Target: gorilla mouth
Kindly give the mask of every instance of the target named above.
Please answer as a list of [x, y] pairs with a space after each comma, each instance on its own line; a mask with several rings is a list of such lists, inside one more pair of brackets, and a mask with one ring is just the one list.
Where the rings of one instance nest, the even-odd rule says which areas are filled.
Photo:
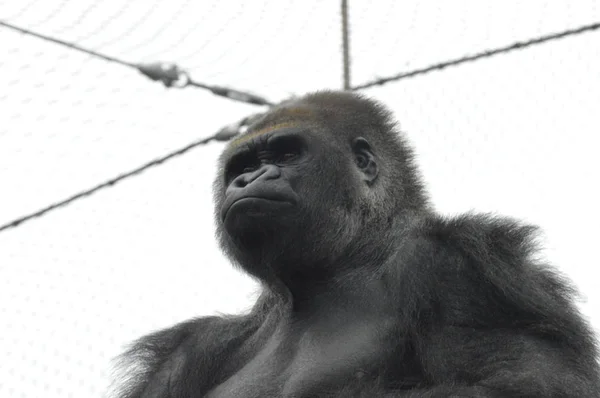
[[276, 206], [287, 205], [291, 206], [294, 205], [294, 202], [288, 198], [281, 196], [272, 197], [254, 196], [245, 196], [236, 199], [229, 205], [223, 213], [222, 220], [224, 221], [227, 217], [233, 208], [239, 206], [247, 206], [251, 208], [255, 208], [268, 209]]

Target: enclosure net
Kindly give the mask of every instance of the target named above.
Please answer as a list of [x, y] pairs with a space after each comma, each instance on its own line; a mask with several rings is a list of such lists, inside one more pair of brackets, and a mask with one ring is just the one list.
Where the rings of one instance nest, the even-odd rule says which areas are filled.
[[[253, 95], [270, 103], [315, 90], [342, 88], [344, 67], [341, 2], [283, 2], [271, 0], [229, 2], [176, 0], [164, 1], [33, 0], [0, 2], [0, 114], [0, 397], [102, 397], [110, 379], [110, 360], [134, 337], [181, 320], [214, 312], [239, 312], [250, 305], [257, 286], [232, 268], [219, 252], [213, 236], [211, 185], [222, 142], [202, 140], [268, 107], [258, 101], [239, 101], [239, 95]], [[498, 2], [373, 1], [348, 1], [349, 85], [382, 100], [393, 110], [417, 151], [429, 189], [440, 212], [451, 213], [472, 209], [498, 211], [538, 223], [547, 231], [550, 260], [575, 280], [588, 300], [580, 307], [599, 326], [600, 296], [596, 295], [589, 258], [595, 258], [593, 236], [600, 217], [589, 210], [600, 201], [591, 181], [598, 181], [599, 163], [594, 148], [599, 121], [600, 7], [594, 0], [575, 2], [532, 1], [509, 5]], [[170, 87], [141, 73], [139, 67], [175, 64], [186, 74], [177, 74]], [[41, 210], [38, 218], [22, 219]]]

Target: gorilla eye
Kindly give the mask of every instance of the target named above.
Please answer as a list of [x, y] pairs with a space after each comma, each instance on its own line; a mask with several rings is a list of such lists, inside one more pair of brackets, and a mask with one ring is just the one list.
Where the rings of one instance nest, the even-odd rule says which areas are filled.
[[283, 162], [290, 161], [296, 158], [299, 154], [294, 152], [287, 152], [278, 157], [280, 161], [285, 161]]
[[274, 157], [276, 161], [283, 162], [288, 162], [293, 160], [300, 156], [302, 152], [303, 144], [300, 138], [296, 136], [284, 136], [282, 137], [275, 137], [270, 143], [271, 149], [274, 153]]
[[363, 169], [367, 167], [369, 162], [367, 157], [363, 154], [357, 154], [356, 157], [356, 162], [359, 168]]
[[248, 153], [242, 153], [233, 156], [228, 163], [225, 169], [225, 178], [227, 182], [240, 175], [243, 174], [255, 171], [259, 165], [259, 161], [252, 154]]

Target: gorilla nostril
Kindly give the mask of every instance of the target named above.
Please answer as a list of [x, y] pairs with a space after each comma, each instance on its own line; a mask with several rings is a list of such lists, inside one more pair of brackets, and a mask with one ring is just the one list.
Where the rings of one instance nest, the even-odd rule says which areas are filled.
[[239, 176], [232, 181], [231, 186], [231, 187], [236, 188], [244, 188], [247, 184], [246, 178], [245, 178], [244, 175], [240, 176]]

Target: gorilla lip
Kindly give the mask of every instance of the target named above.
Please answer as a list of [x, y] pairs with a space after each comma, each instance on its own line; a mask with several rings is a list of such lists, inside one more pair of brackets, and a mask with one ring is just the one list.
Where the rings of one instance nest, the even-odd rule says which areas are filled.
[[226, 208], [226, 209], [223, 213], [222, 220], [226, 219], [230, 211], [236, 204], [240, 204], [242, 202], [253, 201], [260, 202], [264, 201], [265, 202], [277, 203], [290, 205], [294, 205], [293, 201], [287, 198], [281, 197], [272, 197], [266, 198], [268, 197], [250, 196], [245, 196], [236, 199], [230, 204]]

